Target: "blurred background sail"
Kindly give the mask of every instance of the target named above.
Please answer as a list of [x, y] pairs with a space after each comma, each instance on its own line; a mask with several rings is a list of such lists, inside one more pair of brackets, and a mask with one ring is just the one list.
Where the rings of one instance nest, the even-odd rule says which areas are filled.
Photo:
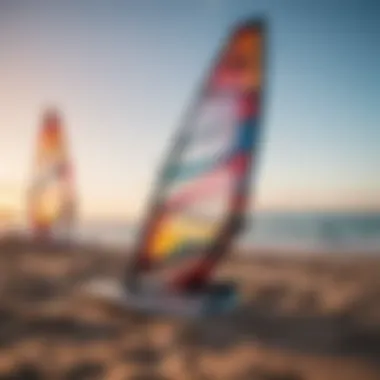
[[41, 127], [38, 133], [35, 155], [33, 162], [32, 179], [28, 193], [27, 206], [29, 227], [34, 238], [45, 240], [56, 238], [66, 240], [71, 237], [76, 211], [76, 202], [74, 185], [72, 164], [70, 158], [64, 129], [61, 117], [57, 110], [53, 109], [49, 109], [44, 113]]

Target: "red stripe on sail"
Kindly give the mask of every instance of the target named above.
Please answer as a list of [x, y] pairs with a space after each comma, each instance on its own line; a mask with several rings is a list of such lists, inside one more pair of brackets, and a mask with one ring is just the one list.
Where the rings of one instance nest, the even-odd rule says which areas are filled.
[[240, 119], [244, 119], [257, 115], [259, 112], [259, 108], [260, 104], [259, 99], [259, 95], [255, 92], [251, 92], [251, 93], [243, 97], [239, 103], [238, 109]]

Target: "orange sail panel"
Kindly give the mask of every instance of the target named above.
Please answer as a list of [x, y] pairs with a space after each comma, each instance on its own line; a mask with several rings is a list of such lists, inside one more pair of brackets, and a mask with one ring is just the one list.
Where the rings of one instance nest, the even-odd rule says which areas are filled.
[[204, 284], [217, 264], [227, 251], [235, 236], [242, 228], [249, 194], [253, 159], [257, 151], [260, 125], [263, 66], [264, 24], [255, 20], [240, 25], [232, 32], [205, 81], [191, 113], [180, 130], [179, 135], [165, 164], [153, 200], [153, 206], [149, 214], [136, 250], [136, 260], [134, 268], [135, 279], [142, 273], [145, 277], [151, 275], [173, 288], [185, 290], [195, 283]]
[[66, 236], [71, 232], [74, 216], [74, 192], [71, 162], [70, 161], [62, 123], [58, 114], [54, 111], [49, 111], [44, 115], [41, 128], [38, 134], [36, 152], [33, 167], [32, 182], [29, 190], [28, 199], [28, 211], [29, 223], [33, 236], [41, 238], [50, 238], [56, 235], [63, 237], [62, 234]]

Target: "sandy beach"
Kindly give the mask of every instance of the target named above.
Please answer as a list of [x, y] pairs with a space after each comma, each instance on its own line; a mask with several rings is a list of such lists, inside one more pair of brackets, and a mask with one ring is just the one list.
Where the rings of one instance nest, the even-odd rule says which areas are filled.
[[239, 284], [243, 297], [242, 307], [231, 315], [197, 323], [161, 318], [145, 317], [121, 310], [115, 306], [86, 297], [78, 291], [82, 283], [91, 278], [104, 275], [121, 278], [127, 257], [108, 250], [92, 247], [63, 248], [34, 246], [4, 239], [0, 245], [0, 379], [108, 379], [112, 380], [157, 379], [324, 380], [365, 380], [380, 379], [380, 255], [315, 255], [267, 254], [263, 252], [242, 258], [235, 254], [221, 266], [215, 277], [230, 277]]

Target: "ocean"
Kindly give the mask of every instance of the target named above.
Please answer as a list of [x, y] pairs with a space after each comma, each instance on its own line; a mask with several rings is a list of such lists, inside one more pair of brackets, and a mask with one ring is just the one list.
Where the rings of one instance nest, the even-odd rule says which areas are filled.
[[[239, 238], [237, 245], [244, 248], [280, 251], [291, 251], [307, 252], [311, 251], [324, 252], [338, 251], [349, 252], [380, 252], [380, 213], [293, 213], [257, 213], [248, 220], [246, 231]], [[76, 237], [82, 241], [96, 241], [102, 244], [120, 247], [129, 246], [134, 243], [139, 231], [138, 227], [125, 222], [97, 222], [79, 223], [76, 230]]]

